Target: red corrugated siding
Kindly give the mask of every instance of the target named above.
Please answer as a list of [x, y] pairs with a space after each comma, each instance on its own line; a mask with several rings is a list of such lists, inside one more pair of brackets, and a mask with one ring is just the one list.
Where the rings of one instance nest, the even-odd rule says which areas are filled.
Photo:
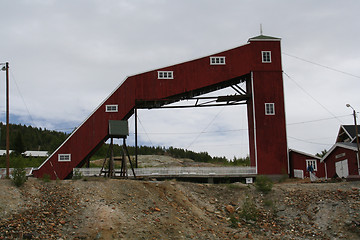
[[[108, 130], [108, 120], [123, 120], [126, 116], [129, 117], [135, 106], [135, 99], [152, 100], [165, 98], [219, 83], [254, 72], [254, 89], [255, 97], [257, 153], [259, 174], [282, 174], [284, 170], [287, 171], [287, 145], [285, 127], [285, 116], [283, 100], [283, 90], [281, 60], [280, 41], [259, 41], [202, 58], [129, 77], [64, 143], [38, 170], [34, 171], [35, 176], [40, 177], [45, 173], [55, 178], [54, 169], [58, 178], [63, 179], [71, 173], [73, 168], [78, 166], [100, 142], [107, 138]], [[276, 102], [276, 116], [264, 117], [264, 102]], [[165, 80], [157, 80], [157, 70], [168, 71], [174, 71], [174, 79]], [[252, 117], [249, 118], [250, 156], [254, 164], [253, 130]], [[210, 56], [226, 56], [226, 65], [210, 65]], [[263, 50], [272, 52], [272, 63], [261, 64], [261, 54]], [[71, 153], [72, 162], [57, 162], [57, 156], [62, 153]], [[118, 113], [105, 113], [106, 104], [118, 104]], [[252, 101], [248, 101], [249, 114], [252, 114]]]

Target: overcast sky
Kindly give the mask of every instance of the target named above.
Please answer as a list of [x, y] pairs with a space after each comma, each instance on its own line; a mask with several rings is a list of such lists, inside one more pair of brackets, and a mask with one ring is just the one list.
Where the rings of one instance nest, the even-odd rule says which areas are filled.
[[[360, 46], [359, 16], [360, 0], [335, 1], [329, 0], [276, 1], [236, 0], [72, 0], [1, 0], [0, 62], [10, 62], [11, 114], [10, 121], [54, 130], [69, 131], [77, 126], [128, 76], [204, 56], [245, 44], [249, 38], [260, 34], [260, 23], [263, 27], [263, 34], [281, 38], [288, 140], [288, 147], [313, 154], [332, 147], [341, 124], [353, 124], [352, 110], [344, 105], [349, 102], [355, 109], [360, 110]], [[196, 151], [208, 151], [212, 156], [240, 157], [248, 155], [248, 144], [246, 106], [203, 108], [179, 110], [139, 110], [139, 144], [181, 147]], [[1, 121], [5, 122], [5, 72], [0, 72], [0, 107]], [[130, 131], [134, 133], [134, 117], [129, 119]], [[132, 133], [127, 142], [133, 146], [134, 138]], [[233, 94], [233, 90], [225, 90], [218, 94]]]

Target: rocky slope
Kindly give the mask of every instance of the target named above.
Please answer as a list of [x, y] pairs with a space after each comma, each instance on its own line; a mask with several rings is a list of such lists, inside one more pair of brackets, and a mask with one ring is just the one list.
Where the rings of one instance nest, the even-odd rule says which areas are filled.
[[239, 183], [218, 185], [176, 182], [177, 181], [150, 182], [130, 180], [106, 180], [102, 178], [88, 178], [84, 180], [71, 180], [46, 182], [36, 179], [29, 179], [22, 188], [16, 188], [10, 180], [0, 180], [0, 239], [360, 239], [360, 182], [316, 183], [310, 183], [302, 181], [279, 183], [275, 184], [271, 192], [267, 194], [257, 191], [254, 186]]

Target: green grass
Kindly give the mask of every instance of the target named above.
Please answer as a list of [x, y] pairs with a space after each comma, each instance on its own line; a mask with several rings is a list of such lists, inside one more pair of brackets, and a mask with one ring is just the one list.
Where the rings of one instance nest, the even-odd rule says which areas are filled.
[[[10, 154], [9, 162], [10, 168], [15, 168], [17, 164], [19, 164], [23, 167], [25, 168], [28, 167], [38, 167], [44, 162], [46, 158], [44, 157], [35, 158], [37, 157], [30, 157], [26, 158], [22, 156], [17, 156], [13, 154]], [[0, 156], [0, 168], [6, 168], [6, 156]]]
[[273, 186], [273, 182], [269, 177], [262, 175], [258, 176], [257, 175], [255, 182], [255, 186], [257, 190], [266, 194], [270, 192], [271, 191]]
[[258, 210], [256, 207], [256, 203], [255, 205], [254, 199], [248, 196], [246, 196], [245, 200], [242, 207], [240, 214], [241, 217], [246, 220], [250, 220], [254, 221], [257, 219], [258, 215]]

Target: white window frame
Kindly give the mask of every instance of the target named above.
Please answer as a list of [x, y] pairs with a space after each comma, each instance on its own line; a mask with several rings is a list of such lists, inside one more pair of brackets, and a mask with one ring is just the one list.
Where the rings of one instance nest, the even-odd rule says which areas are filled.
[[275, 103], [265, 103], [265, 115], [275, 115]]
[[58, 161], [61, 162], [70, 162], [71, 160], [71, 154], [58, 154]]
[[118, 112], [118, 105], [114, 104], [110, 105], [106, 105], [106, 107], [105, 111], [108, 112]]
[[215, 57], [210, 57], [210, 65], [224, 65], [226, 64], [225, 57], [226, 56], [213, 56]]
[[158, 73], [158, 79], [174, 79], [174, 76], [173, 71], [160, 71], [156, 72]]
[[262, 59], [262, 63], [271, 63], [271, 51], [262, 51], [261, 53]]
[[316, 170], [317, 172], [317, 163], [316, 159], [306, 159], [306, 171], [308, 167], [311, 163], [315, 172]]

